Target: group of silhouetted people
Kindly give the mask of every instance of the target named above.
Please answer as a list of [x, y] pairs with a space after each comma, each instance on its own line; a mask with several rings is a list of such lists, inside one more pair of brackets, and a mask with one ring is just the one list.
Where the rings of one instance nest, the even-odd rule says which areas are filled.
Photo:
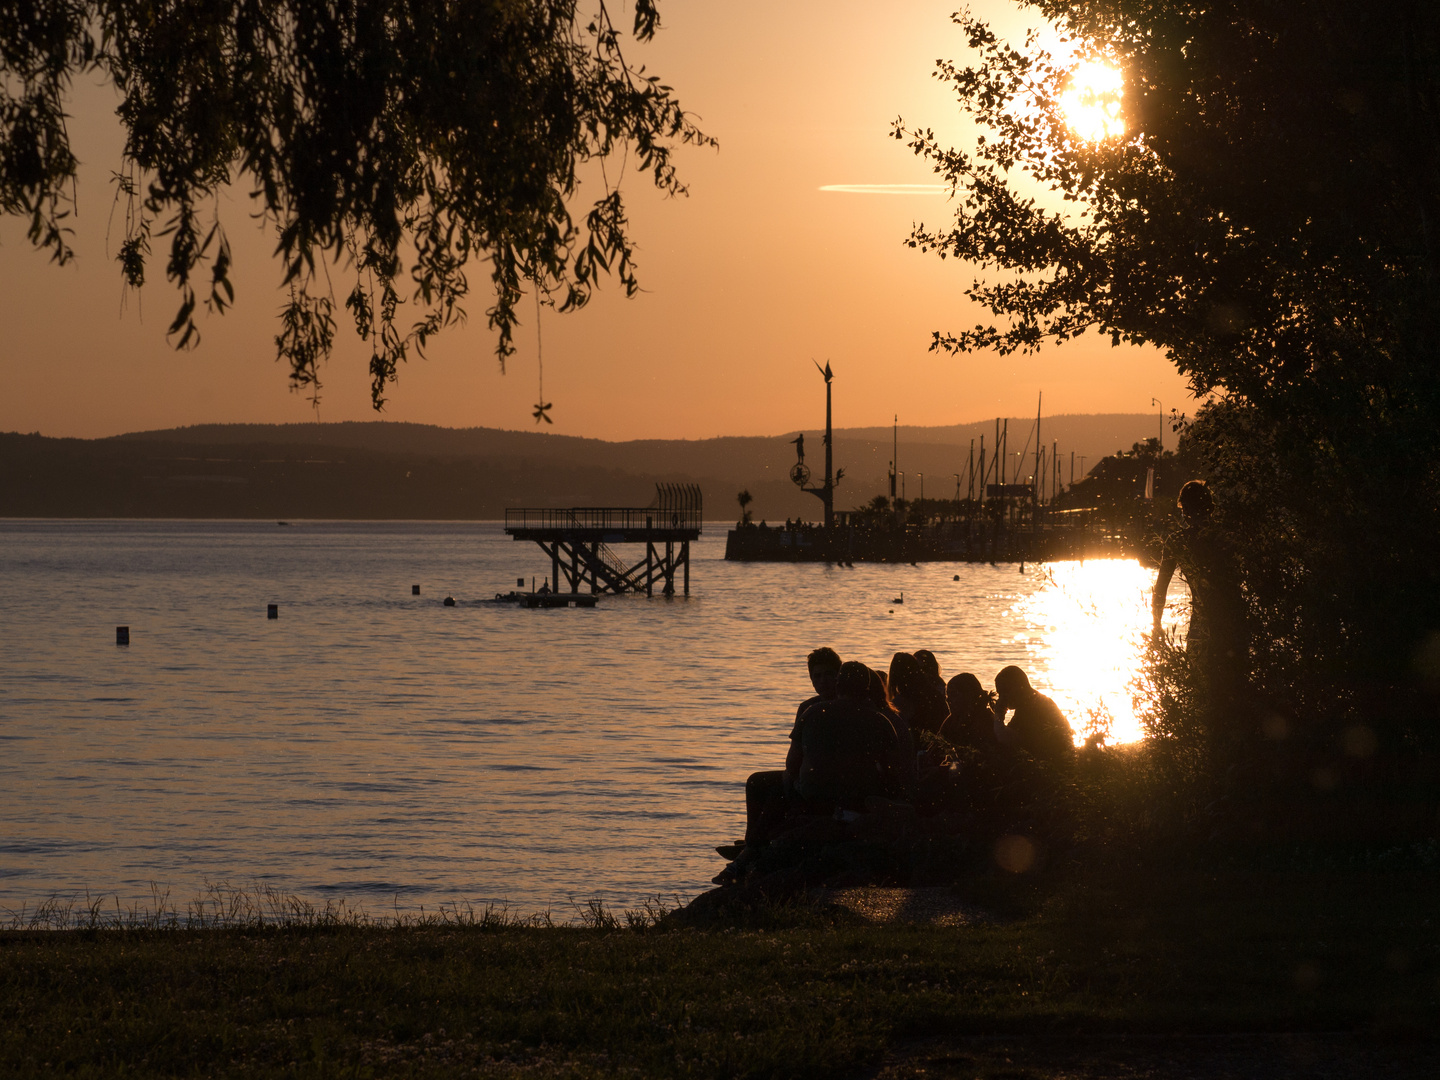
[[821, 647], [808, 654], [808, 670], [815, 693], [798, 707], [784, 769], [754, 773], [746, 783], [747, 829], [739, 859], [714, 880], [721, 885], [737, 878], [749, 857], [800, 817], [864, 812], [868, 800], [911, 801], [942, 772], [951, 773], [956, 756], [971, 762], [1021, 756], [1053, 766], [1065, 765], [1074, 756], [1073, 732], [1054, 701], [1034, 689], [1020, 667], [1008, 666], [996, 674], [993, 691], [987, 691], [975, 675], [963, 672], [945, 682], [935, 655], [927, 650], [895, 654], [886, 673], [856, 661], [843, 662], [833, 648]]

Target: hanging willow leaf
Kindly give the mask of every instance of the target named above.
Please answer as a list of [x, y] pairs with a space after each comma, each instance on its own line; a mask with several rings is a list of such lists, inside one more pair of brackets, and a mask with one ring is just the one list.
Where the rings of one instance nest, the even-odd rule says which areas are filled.
[[[486, 264], [494, 299], [487, 312], [500, 363], [511, 353], [523, 280], [564, 295], [566, 309], [584, 305], [599, 273], [612, 269], [629, 294], [639, 288], [620, 192], [608, 188], [587, 199], [578, 178], [586, 163], [633, 155], [655, 185], [672, 196], [685, 192], [671, 160], [677, 144], [714, 144], [695, 127], [669, 89], [634, 66], [602, 0], [427, 0], [0, 0], [0, 212], [28, 217], [30, 240], [62, 264], [72, 257], [67, 221], [77, 165], [64, 124], [63, 98], [75, 76], [99, 74], [117, 87], [126, 140], [116, 188], [127, 215], [119, 257], [127, 284], [142, 284], [157, 220], [168, 245], [164, 270], [183, 298], [169, 333], [182, 348], [198, 342], [193, 277], [208, 267], [208, 310], [222, 313], [233, 301], [229, 249], [219, 225], [219, 190], [232, 181], [253, 193], [259, 214], [275, 227], [283, 283], [291, 287], [276, 345], [294, 385], [318, 388], [320, 366], [331, 351], [329, 276], [350, 272], [345, 306], [372, 347], [372, 400], [378, 409], [400, 363], [439, 332], [464, 320], [473, 263]], [[633, 38], [647, 41], [660, 25], [654, 0], [634, 4]], [[393, 324], [404, 275], [419, 314], [407, 330]], [[572, 218], [573, 203], [594, 207]]]

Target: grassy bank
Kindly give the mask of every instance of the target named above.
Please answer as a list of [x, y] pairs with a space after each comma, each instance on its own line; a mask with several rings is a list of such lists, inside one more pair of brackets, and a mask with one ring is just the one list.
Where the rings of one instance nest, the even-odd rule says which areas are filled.
[[[1438, 1059], [1428, 1038], [1440, 1019], [1440, 880], [1433, 874], [1316, 873], [1162, 874], [1135, 870], [1074, 873], [1044, 882], [989, 879], [960, 887], [963, 899], [993, 919], [960, 928], [864, 925], [799, 911], [765, 912], [708, 928], [451, 926], [9, 931], [0, 936], [0, 1075], [169, 1075], [842, 1076], [910, 1076], [1191, 1075], [1154, 1062], [1283, 1054], [1300, 1032], [1322, 1033], [1317, 1061], [1388, 1061], [1406, 1075], [1431, 1075]], [[1100, 1069], [1119, 1053], [1129, 1073]]]

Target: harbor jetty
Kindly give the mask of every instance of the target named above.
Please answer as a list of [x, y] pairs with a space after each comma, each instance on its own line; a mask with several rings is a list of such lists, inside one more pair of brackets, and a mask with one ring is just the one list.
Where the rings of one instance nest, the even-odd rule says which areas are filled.
[[[926, 500], [923, 496], [924, 474], [918, 474], [922, 497], [912, 502], [905, 498], [903, 473], [898, 468], [898, 416], [892, 431], [892, 457], [888, 470], [889, 494], [876, 496], [866, 507], [848, 512], [834, 510], [835, 493], [846, 471], [834, 468], [832, 449], [832, 370], [828, 362], [820, 371], [825, 383], [824, 475], [814, 482], [806, 458], [804, 433], [792, 440], [798, 457], [788, 473], [794, 485], [822, 501], [822, 519], [816, 523], [788, 520], [777, 526], [751, 521], [748, 493], [742, 493], [742, 518], [727, 535], [726, 558], [733, 561], [830, 563], [952, 561], [1000, 563], [1128, 556], [1141, 553], [1128, 549], [1125, 540], [1088, 508], [1059, 508], [1055, 497], [1062, 492], [1060, 447], [1043, 445], [1039, 402], [1034, 425], [1019, 452], [1009, 451], [1008, 421], [998, 421], [988, 460], [984, 437], [973, 443], [963, 472], [955, 472], [955, 498]], [[1022, 479], [1021, 468], [1029, 462], [1033, 442], [1033, 470]], [[1070, 455], [1070, 480], [1074, 482], [1074, 454]]]
[[1081, 519], [1090, 515], [1074, 515], [1060, 521], [1009, 525], [979, 513], [890, 526], [854, 522], [855, 515], [841, 512], [829, 529], [817, 523], [739, 524], [727, 534], [726, 558], [734, 561], [851, 563], [856, 562], [917, 563], [931, 561], [1014, 563], [1071, 559], [1124, 557], [1141, 554], [1130, 549], [1122, 537]]

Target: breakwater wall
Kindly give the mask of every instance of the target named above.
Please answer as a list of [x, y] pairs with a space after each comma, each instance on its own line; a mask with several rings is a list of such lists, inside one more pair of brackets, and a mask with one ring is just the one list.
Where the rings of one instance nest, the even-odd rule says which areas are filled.
[[1032, 529], [987, 529], [962, 523], [883, 529], [872, 529], [847, 525], [830, 528], [808, 525], [781, 526], [743, 525], [727, 532], [726, 559], [736, 561], [771, 562], [919, 562], [924, 561], [997, 562], [1054, 561], [1069, 559], [1139, 557], [1146, 561], [1145, 553], [1131, 548], [1120, 537], [1099, 530], [1058, 526], [1042, 526]]

